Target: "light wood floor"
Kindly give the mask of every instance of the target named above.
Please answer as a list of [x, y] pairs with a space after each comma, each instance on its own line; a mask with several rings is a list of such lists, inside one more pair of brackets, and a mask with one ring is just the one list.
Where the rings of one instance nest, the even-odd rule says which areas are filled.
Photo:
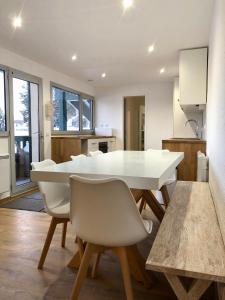
[[[37, 268], [37, 264], [50, 221], [50, 217], [46, 214], [8, 209], [0, 209], [0, 300], [26, 300], [45, 299], [49, 300], [58, 299], [69, 299], [69, 297], [76, 274], [76, 270], [71, 270], [66, 266], [75, 250], [74, 237], [69, 226], [68, 231], [66, 249], [60, 248], [61, 236], [61, 226], [57, 230], [46, 260], [45, 267], [41, 272]], [[116, 300], [125, 299], [119, 265], [116, 259], [111, 253], [106, 253], [102, 258], [100, 263], [97, 280], [93, 280], [89, 278], [86, 280], [80, 296], [80, 300]], [[163, 276], [159, 276], [159, 281], [155, 287], [151, 290], [147, 290], [133, 280], [135, 299], [142, 300], [172, 300], [176, 298], [167, 283]], [[139, 246], [143, 255], [147, 256], [149, 250], [153, 241], [152, 237]], [[212, 294], [209, 290], [209, 295], [202, 298], [213, 300]]]

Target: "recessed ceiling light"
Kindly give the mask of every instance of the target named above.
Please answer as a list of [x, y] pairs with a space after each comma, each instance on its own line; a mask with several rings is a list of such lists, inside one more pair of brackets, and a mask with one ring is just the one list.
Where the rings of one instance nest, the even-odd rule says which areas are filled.
[[106, 77], [106, 73], [102, 73], [101, 77], [104, 78]]
[[154, 44], [152, 45], [150, 45], [148, 49], [149, 54], [150, 53], [154, 51], [155, 49]]
[[164, 73], [165, 72], [165, 68], [164, 67], [160, 69], [160, 74]]
[[17, 17], [14, 17], [12, 24], [15, 28], [20, 28], [22, 25], [22, 20], [20, 16], [15, 16]]
[[73, 55], [72, 58], [73, 61], [77, 60], [77, 55]]
[[124, 10], [126, 10], [133, 6], [133, 0], [123, 0], [122, 2]]

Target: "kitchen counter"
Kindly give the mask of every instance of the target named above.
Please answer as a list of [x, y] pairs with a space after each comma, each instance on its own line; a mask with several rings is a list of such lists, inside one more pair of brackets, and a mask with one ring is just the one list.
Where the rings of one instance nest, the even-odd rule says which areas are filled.
[[96, 139], [109, 138], [113, 138], [116, 136], [106, 136], [90, 135], [52, 135], [51, 138], [71, 138], [84, 140], [91, 139]]
[[187, 143], [202, 144], [206, 144], [206, 141], [201, 139], [193, 138], [172, 138], [168, 139], [162, 140], [162, 142], [180, 143]]
[[196, 181], [197, 179], [197, 152], [200, 151], [204, 153], [206, 153], [206, 141], [204, 140], [192, 138], [172, 138], [168, 139], [162, 140], [162, 148], [165, 149], [176, 152], [184, 152], [184, 159], [180, 164], [178, 167], [177, 172], [177, 178], [178, 180], [189, 181]]

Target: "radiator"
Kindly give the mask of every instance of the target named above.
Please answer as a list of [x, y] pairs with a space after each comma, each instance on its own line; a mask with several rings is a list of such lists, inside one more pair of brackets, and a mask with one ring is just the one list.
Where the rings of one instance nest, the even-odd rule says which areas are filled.
[[10, 171], [9, 158], [9, 154], [0, 154], [0, 194], [7, 192], [10, 190]]

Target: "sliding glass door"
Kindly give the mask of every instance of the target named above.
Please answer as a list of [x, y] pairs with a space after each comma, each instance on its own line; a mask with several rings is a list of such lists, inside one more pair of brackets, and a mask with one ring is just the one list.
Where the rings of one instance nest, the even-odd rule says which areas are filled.
[[40, 97], [39, 93], [40, 87], [40, 80], [35, 77], [15, 71], [11, 71], [9, 75], [10, 97], [10, 122], [11, 128], [10, 132], [11, 140], [11, 180], [12, 192], [15, 193], [28, 189], [34, 185], [31, 181], [30, 177], [31, 163], [33, 161], [40, 161], [40, 155], [41, 144], [40, 135], [40, 121], [41, 117], [40, 112], [40, 102], [39, 104]]

